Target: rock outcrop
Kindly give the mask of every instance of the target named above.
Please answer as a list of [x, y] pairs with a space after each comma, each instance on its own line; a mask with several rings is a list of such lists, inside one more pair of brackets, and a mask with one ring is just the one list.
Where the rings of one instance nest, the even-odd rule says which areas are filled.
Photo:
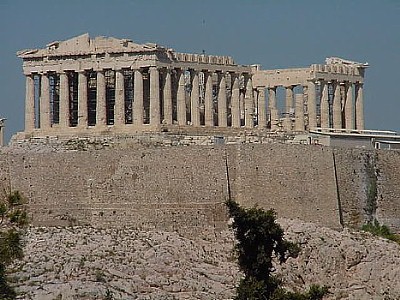
[[[233, 253], [234, 240], [232, 232], [228, 230], [219, 233], [201, 232], [195, 237], [184, 237], [172, 232], [148, 231], [140, 231], [132, 229], [99, 229], [87, 227], [48, 228], [33, 227], [27, 231], [25, 249], [25, 259], [14, 266], [11, 275], [20, 294], [19, 299], [49, 300], [54, 299], [223, 299], [231, 299], [234, 295], [234, 287], [241, 275], [236, 265]], [[279, 220], [289, 239], [300, 243], [302, 251], [298, 258], [288, 260], [286, 264], [277, 267], [278, 271], [287, 287], [294, 290], [302, 290], [311, 284], [328, 285], [331, 293], [325, 299], [400, 299], [400, 246], [395, 243], [363, 233], [346, 230], [340, 232], [295, 220]]]

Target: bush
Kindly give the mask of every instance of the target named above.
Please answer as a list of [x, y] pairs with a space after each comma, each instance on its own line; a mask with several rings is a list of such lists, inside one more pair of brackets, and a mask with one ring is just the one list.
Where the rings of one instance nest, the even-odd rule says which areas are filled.
[[314, 300], [321, 299], [328, 291], [327, 287], [311, 286], [309, 291], [303, 294], [285, 291], [281, 286], [281, 282], [274, 274], [273, 259], [274, 255], [280, 263], [284, 263], [290, 257], [296, 257], [301, 249], [297, 244], [284, 240], [284, 232], [280, 225], [276, 223], [276, 213], [272, 210], [265, 211], [257, 208], [252, 208], [247, 210], [242, 208], [233, 200], [228, 200], [226, 203], [230, 217], [233, 218], [232, 228], [233, 228], [237, 242], [235, 249], [237, 256], [239, 267], [245, 276], [240, 282], [237, 288], [237, 294], [235, 300], [255, 300], [259, 299], [282, 300]]
[[367, 222], [369, 223], [363, 225], [362, 228], [363, 231], [369, 232], [376, 236], [379, 236], [388, 239], [397, 243], [400, 244], [400, 236], [391, 232], [391, 230], [385, 225], [380, 225], [378, 221], [374, 219], [374, 222]]

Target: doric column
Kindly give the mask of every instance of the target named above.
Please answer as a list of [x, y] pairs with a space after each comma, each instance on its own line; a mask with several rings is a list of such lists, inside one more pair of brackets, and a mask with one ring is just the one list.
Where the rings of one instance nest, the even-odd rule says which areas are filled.
[[245, 97], [245, 127], [249, 128], [253, 128], [254, 126], [254, 122], [253, 118], [254, 112], [254, 102], [253, 93], [252, 80], [250, 76], [247, 81]]
[[356, 86], [356, 97], [355, 101], [356, 121], [356, 129], [359, 130], [364, 130], [364, 122], [363, 103], [363, 83], [357, 83]]
[[25, 108], [25, 132], [29, 132], [33, 130], [35, 127], [35, 91], [34, 80], [33, 75], [29, 74], [30, 75], [26, 75], [26, 87]]
[[284, 129], [287, 131], [291, 131], [292, 127], [290, 114], [292, 109], [293, 109], [293, 86], [288, 86], [284, 88], [286, 89], [285, 103], [285, 114]]
[[329, 107], [328, 88], [328, 82], [325, 82], [321, 81], [321, 87], [322, 91], [321, 98], [320, 106], [321, 114], [321, 127], [324, 128], [329, 128]]
[[70, 118], [69, 97], [69, 89], [68, 78], [68, 74], [64, 72], [63, 72], [59, 74], [60, 78], [60, 109], [59, 113], [60, 119], [60, 127], [63, 128], [69, 127], [70, 123]]
[[40, 105], [40, 128], [43, 129], [48, 129], [50, 126], [50, 104], [49, 83], [49, 78], [47, 74], [43, 74], [41, 77], [41, 84]]
[[269, 96], [268, 94], [269, 100], [269, 104], [270, 118], [271, 130], [278, 130], [279, 128], [278, 124], [279, 122], [278, 112], [276, 100], [276, 87], [269, 87], [268, 90]]
[[205, 99], [205, 126], [214, 126], [213, 111], [212, 87], [212, 77], [213, 73], [211, 72], [207, 72], [206, 75]]
[[167, 68], [166, 70], [163, 91], [163, 98], [164, 104], [163, 102], [164, 108], [163, 107], [164, 113], [164, 118], [163, 122], [168, 125], [172, 124], [173, 120], [172, 115], [172, 102], [171, 81], [171, 70]]
[[133, 112], [133, 124], [139, 126], [143, 125], [143, 76], [140, 70], [139, 69], [134, 71], [134, 91]]
[[338, 82], [335, 83], [335, 88], [333, 104], [333, 127], [334, 129], [338, 129], [342, 128], [342, 124], [341, 119], [342, 119], [341, 110], [341, 98], [340, 83]]
[[239, 78], [237, 74], [233, 74], [233, 83], [232, 90], [231, 105], [232, 123], [232, 127], [240, 127], [240, 95], [239, 82]]
[[97, 70], [97, 77], [96, 98], [96, 102], [97, 100], [96, 109], [96, 126], [102, 126], [106, 125], [106, 96], [105, 77], [104, 72], [99, 70], [98, 72]]
[[295, 131], [299, 132], [303, 132], [305, 128], [304, 115], [304, 98], [303, 94], [296, 94], [295, 97]]
[[200, 120], [199, 99], [199, 76], [197, 71], [193, 70], [192, 73], [192, 79], [191, 100], [191, 120], [192, 126], [196, 127], [200, 126]]
[[179, 80], [177, 94], [177, 120], [179, 125], [186, 125], [186, 113], [185, 92], [185, 86], [184, 71], [180, 69], [179, 76]]
[[225, 74], [221, 72], [221, 76], [219, 84], [218, 99], [218, 126], [221, 127], [227, 127], [227, 104], [226, 85]]
[[265, 93], [265, 87], [260, 87], [257, 89], [258, 97], [258, 128], [265, 128], [266, 126], [266, 112]]
[[313, 129], [317, 127], [317, 123], [316, 104], [316, 93], [315, 82], [313, 81], [308, 81], [307, 86], [307, 96], [308, 120], [308, 125], [309, 129]]
[[151, 67], [150, 70], [150, 124], [153, 125], [159, 125], [160, 123], [160, 97], [159, 72], [157, 68], [158, 67]]
[[124, 125], [125, 123], [125, 98], [124, 81], [124, 77], [123, 70], [116, 70], [115, 75], [115, 125], [120, 126]]
[[88, 118], [88, 110], [87, 89], [87, 77], [85, 71], [82, 71], [78, 73], [78, 126], [81, 127], [85, 127], [87, 126]]
[[347, 87], [346, 97], [345, 106], [345, 125], [346, 129], [354, 129], [354, 121], [353, 114], [354, 116], [353, 109], [353, 84], [350, 82], [348, 82], [346, 87]]

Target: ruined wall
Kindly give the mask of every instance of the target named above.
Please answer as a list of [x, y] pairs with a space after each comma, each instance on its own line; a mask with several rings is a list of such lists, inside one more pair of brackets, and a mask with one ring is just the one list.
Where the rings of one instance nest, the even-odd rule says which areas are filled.
[[[0, 158], [0, 184], [2, 189], [19, 190], [28, 197], [34, 225], [91, 224], [95, 226], [131, 226], [143, 229], [155, 228], [191, 232], [205, 225], [224, 229], [227, 218], [224, 204], [230, 189], [232, 197], [245, 206], [259, 205], [264, 208], [274, 208], [280, 217], [300, 219], [335, 228], [340, 227], [340, 214], [344, 225], [359, 226], [374, 217], [400, 231], [400, 191], [399, 182], [400, 154], [395, 152], [334, 149], [319, 146], [274, 144], [242, 144], [233, 145], [158, 147], [137, 147], [133, 149], [53, 152], [16, 151], [2, 152]], [[371, 203], [371, 195], [375, 197]]]

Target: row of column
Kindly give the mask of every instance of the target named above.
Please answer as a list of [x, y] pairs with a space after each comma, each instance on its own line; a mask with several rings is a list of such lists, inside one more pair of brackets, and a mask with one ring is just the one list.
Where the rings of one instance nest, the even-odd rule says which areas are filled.
[[[363, 103], [363, 83], [355, 83], [355, 93], [353, 91], [353, 83], [347, 82], [343, 83], [320, 81], [309, 81], [307, 86], [303, 86], [303, 95], [294, 95], [294, 86], [286, 86], [285, 101], [285, 111], [281, 119], [277, 106], [276, 93], [277, 86], [268, 88], [268, 100], [269, 120], [267, 120], [265, 87], [258, 87], [253, 89], [251, 77], [247, 76], [245, 82], [240, 82], [240, 74], [231, 73], [229, 77], [231, 82], [226, 82], [226, 74], [222, 72], [218, 73], [217, 89], [213, 88], [213, 72], [202, 71], [204, 78], [204, 120], [202, 125], [200, 119], [200, 96], [199, 71], [191, 70], [191, 88], [189, 92], [190, 102], [190, 122], [192, 126], [211, 126], [228, 127], [228, 107], [230, 108], [231, 120], [230, 126], [252, 128], [256, 123], [259, 128], [267, 128], [268, 124], [272, 130], [278, 130], [282, 128], [287, 131], [292, 131], [292, 116], [294, 111], [295, 121], [294, 131], [305, 131], [305, 115], [308, 119], [308, 128], [312, 129], [317, 127], [338, 129], [342, 128], [364, 130]], [[172, 86], [171, 70], [164, 68], [161, 73], [157, 67], [149, 67], [149, 121], [149, 125], [170, 124], [187, 125], [187, 89], [185, 81], [185, 74], [183, 70], [177, 70], [176, 87]], [[144, 97], [143, 74], [139, 69], [133, 72], [134, 87], [132, 107], [133, 115], [133, 124], [139, 126], [144, 124]], [[51, 128], [50, 95], [50, 84], [48, 74], [42, 74], [40, 78], [40, 99], [39, 103], [40, 129]], [[95, 127], [107, 126], [106, 107], [106, 85], [104, 71], [98, 71], [96, 75], [96, 118]], [[69, 110], [70, 92], [67, 72], [59, 73], [59, 128], [69, 127]], [[115, 96], [114, 125], [120, 126], [125, 124], [125, 91], [123, 70], [116, 70], [115, 75]], [[88, 127], [88, 78], [86, 72], [78, 72], [78, 127]], [[27, 75], [26, 80], [26, 106], [25, 127], [28, 132], [35, 128], [35, 87], [33, 75]], [[173, 90], [176, 90], [176, 117], [173, 119]], [[231, 92], [229, 106], [228, 103], [227, 86]], [[217, 118], [214, 113], [215, 105], [215, 96], [217, 103]], [[321, 108], [317, 113], [317, 102]], [[212, 94], [217, 90], [217, 95]]]
[[[307, 85], [303, 87], [303, 93], [294, 95], [294, 86], [289, 86], [285, 87], [285, 100], [283, 118], [280, 115], [277, 107], [276, 92], [277, 87], [272, 87], [268, 88], [269, 113], [271, 128], [273, 130], [279, 130], [280, 127], [287, 131], [292, 131], [292, 117], [293, 111], [295, 116], [294, 131], [304, 131], [305, 125], [305, 116], [307, 116], [308, 122], [308, 129], [320, 127], [324, 128], [345, 129], [351, 129], [364, 130], [363, 101], [363, 83], [354, 83], [355, 92], [353, 89], [353, 83], [349, 82], [329, 82], [320, 80], [319, 82], [309, 81]], [[329, 95], [329, 85], [333, 90], [333, 94]], [[317, 113], [317, 103], [320, 108]], [[355, 101], [353, 101], [353, 94], [355, 94]], [[317, 93], [317, 85], [319, 92]]]
[[[172, 87], [171, 69], [164, 68], [161, 72], [157, 67], [149, 67], [149, 74], [149, 121], [149, 125], [170, 124], [187, 125], [187, 88], [185, 80], [185, 71], [178, 69], [176, 86]], [[43, 73], [40, 77], [40, 93], [35, 93], [34, 75], [26, 75], [26, 107], [25, 126], [27, 132], [35, 128], [35, 115], [40, 115], [40, 129], [46, 129], [52, 127], [51, 121], [50, 90], [49, 74]], [[213, 72], [200, 71], [204, 74], [205, 91], [204, 96], [204, 126], [215, 126], [217, 120], [217, 127], [228, 127], [228, 118], [227, 89], [226, 74], [218, 71], [217, 96], [217, 118], [214, 114], [215, 104], [213, 84]], [[254, 104], [252, 82], [250, 77], [246, 77], [246, 88], [240, 87], [239, 80], [240, 74], [230, 73], [231, 83], [231, 101], [232, 127], [241, 127], [241, 113], [245, 111], [244, 122], [246, 127], [254, 127]], [[134, 70], [133, 77], [134, 87], [132, 107], [134, 125], [143, 125], [144, 115], [144, 91], [142, 70]], [[59, 77], [59, 128], [69, 127], [69, 110], [70, 92], [67, 72], [58, 73]], [[78, 127], [88, 127], [88, 79], [86, 71], [78, 72]], [[123, 70], [116, 70], [115, 75], [115, 111], [114, 125], [125, 125], [125, 91]], [[98, 71], [96, 75], [96, 126], [106, 126], [106, 87], [104, 71]], [[200, 126], [200, 104], [199, 71], [191, 70], [190, 108], [190, 122], [192, 126]], [[174, 89], [176, 93], [176, 120], [173, 119], [173, 108], [172, 93]], [[35, 103], [39, 103], [38, 109], [39, 113], [35, 113]], [[40, 94], [40, 101], [34, 99]], [[163, 113], [163, 120], [161, 120], [161, 109]], [[244, 105], [240, 105], [242, 98]]]

